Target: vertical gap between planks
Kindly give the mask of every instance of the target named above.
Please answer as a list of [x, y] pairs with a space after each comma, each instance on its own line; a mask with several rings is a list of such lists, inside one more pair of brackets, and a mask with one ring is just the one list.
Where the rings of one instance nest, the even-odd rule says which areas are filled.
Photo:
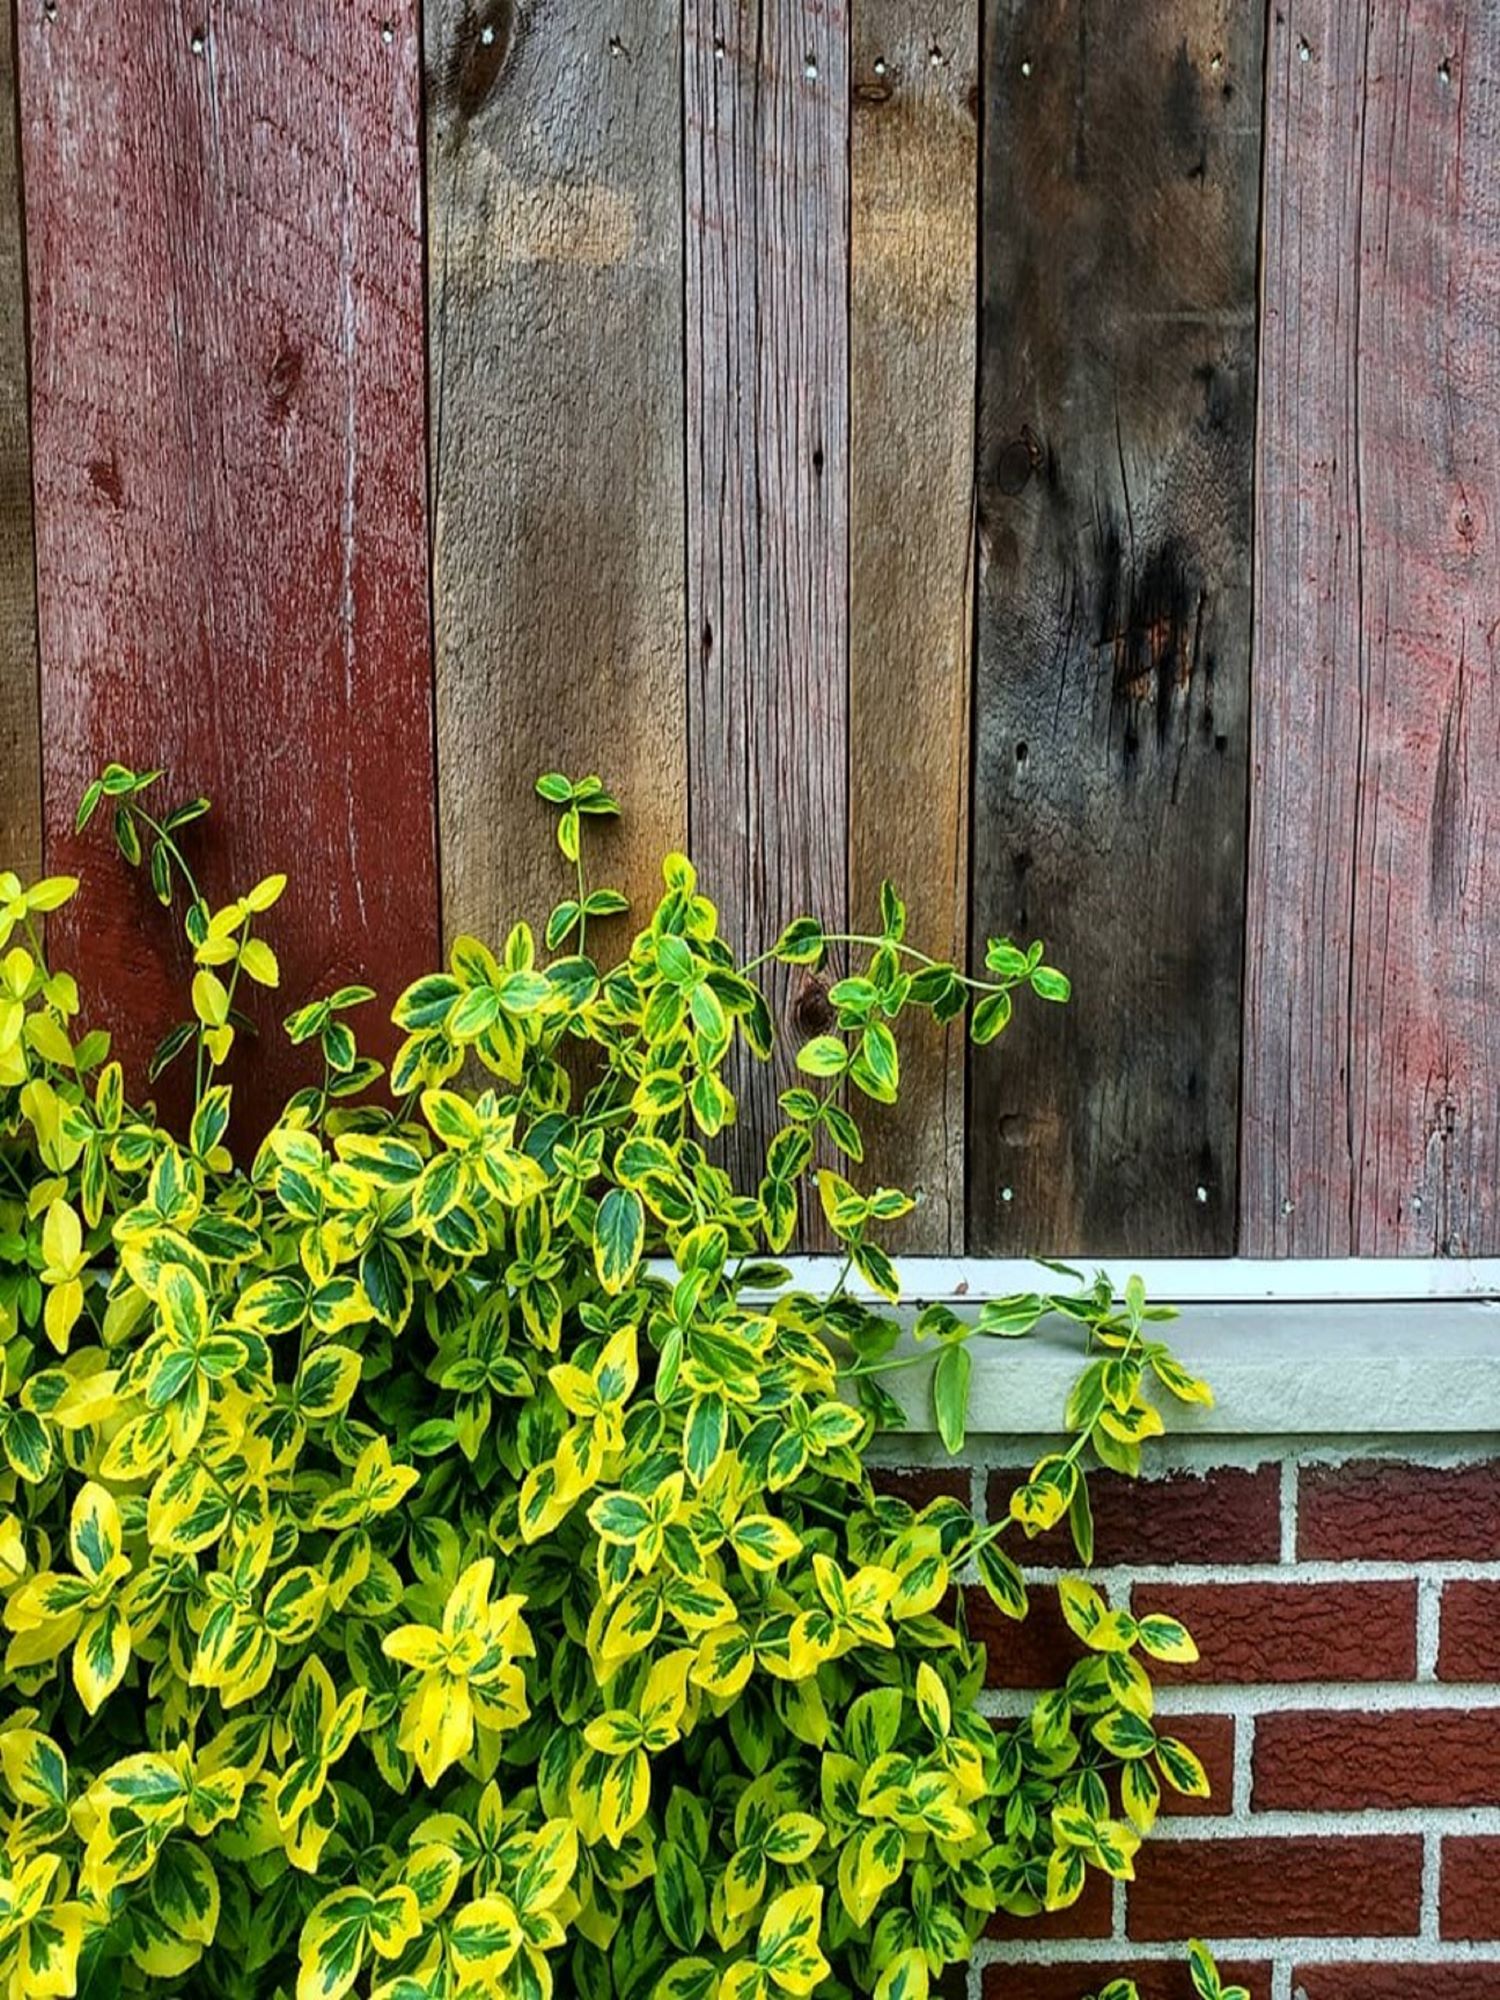
[[1259, 530], [1261, 418], [1261, 330], [1264, 325], [1268, 213], [1265, 195], [1271, 85], [1271, 17], [1280, 0], [1265, 0], [1262, 36], [1261, 142], [1259, 164], [1255, 299], [1255, 398], [1252, 437], [1250, 512], [1250, 559], [1252, 583], [1249, 612], [1249, 648], [1246, 752], [1251, 780], [1245, 787], [1242, 846], [1245, 857], [1245, 893], [1243, 899], [1238, 1018], [1241, 1023], [1235, 1148], [1239, 1166], [1239, 1195], [1232, 1220], [1233, 1252], [1237, 1255], [1243, 1251], [1244, 1221], [1248, 1186], [1245, 1133], [1248, 1062], [1248, 1037], [1244, 1030], [1249, 973], [1251, 883], [1249, 878], [1257, 732], [1255, 692], [1258, 669], [1258, 579], [1261, 551]]
[[[978, 549], [979, 524], [980, 418], [984, 357], [985, 213], [986, 173], [990, 95], [987, 88], [990, 11], [995, 0], [977, 0], [976, 93], [977, 113], [974, 188], [975, 247], [973, 308], [974, 350], [971, 426], [968, 634], [969, 654], [967, 701], [967, 794], [970, 804], [965, 831], [966, 974], [977, 970], [976, 957], [985, 947], [976, 904], [978, 745], [977, 717], [980, 592]], [[964, 1103], [960, 1230], [962, 1254], [971, 1255], [974, 1249], [972, 1215], [975, 1118], [974, 1066], [977, 1052], [968, 1038], [968, 1015], [964, 1015]]]

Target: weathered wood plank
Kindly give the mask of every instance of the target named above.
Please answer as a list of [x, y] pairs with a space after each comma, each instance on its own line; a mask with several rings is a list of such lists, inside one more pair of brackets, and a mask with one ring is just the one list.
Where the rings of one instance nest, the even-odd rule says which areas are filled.
[[970, 1060], [970, 1248], [976, 1251], [1229, 1252], [1235, 1224], [1258, 193], [1264, 8], [1247, 0], [1168, 0], [1149, 8], [1118, 8], [1099, 0], [990, 0], [986, 53], [973, 952], [990, 932], [1045, 936], [1051, 958], [1078, 975], [1070, 1008], [1022, 1010], [1001, 1045]]
[[29, 422], [24, 259], [16, 114], [13, 19], [8, 14], [0, 23], [0, 867], [33, 876], [41, 864], [41, 771], [39, 739], [35, 585]]
[[[879, 882], [893, 876], [911, 908], [914, 941], [961, 964], [967, 951], [975, 339], [977, 263], [978, 0], [871, 0], [854, 14], [851, 172], [850, 903], [853, 928], [878, 928]], [[918, 1190], [921, 1203], [902, 1231], [900, 1247], [934, 1254], [963, 1248], [965, 1047], [962, 1031], [926, 1023], [904, 1037], [901, 1103], [868, 1121], [867, 1166], [871, 1179]]]
[[[135, 1065], [183, 1007], [182, 965], [164, 945], [171, 929], [143, 892], [124, 896], [97, 835], [72, 837], [73, 806], [87, 778], [108, 755], [168, 766], [176, 789], [212, 793], [219, 809], [200, 850], [211, 895], [285, 866], [292, 884], [274, 922], [285, 986], [260, 1016], [269, 1033], [246, 1088], [260, 1110], [307, 1066], [271, 1026], [301, 995], [366, 975], [388, 995], [432, 960], [437, 944], [426, 575], [418, 58], [413, 0], [391, 0], [387, 20], [350, 0], [313, 8], [273, 0], [213, 14], [212, 24], [138, 0], [111, 8], [28, 8], [19, 27], [30, 281], [47, 840], [50, 864], [87, 870], [88, 889], [59, 924], [63, 947]], [[361, 1020], [362, 1037], [388, 1047], [383, 1007]]]
[[686, 841], [682, 386], [681, 41], [675, 10], [630, 0], [604, 14], [585, 0], [548, 0], [523, 12], [508, 0], [438, 0], [426, 10], [435, 627], [444, 930], [495, 934], [520, 915], [536, 923], [567, 886], [533, 782], [541, 770], [598, 771], [622, 797], [627, 816], [617, 829], [598, 822], [598, 874], [648, 908], [659, 889], [661, 853]]
[[1256, 782], [1253, 796], [1248, 940], [1242, 1243], [1251, 1254], [1492, 1254], [1500, 1243], [1500, 705], [1496, 539], [1500, 520], [1500, 15], [1472, 0], [1419, 0], [1404, 9], [1368, 9], [1352, 0], [1295, 0], [1270, 26], [1266, 192], [1267, 229], [1257, 573]]
[[[816, 0], [686, 0], [684, 93], [687, 226], [687, 476], [691, 825], [694, 856], [735, 940], [761, 950], [801, 910], [842, 928], [848, 903], [848, 24], [841, 6]], [[777, 1116], [774, 1097], [787, 1066], [740, 1073], [741, 1115], [729, 1149], [744, 1172], [754, 1171]], [[771, 979], [778, 1029], [792, 1038], [820, 1026], [826, 1009], [814, 980]]]

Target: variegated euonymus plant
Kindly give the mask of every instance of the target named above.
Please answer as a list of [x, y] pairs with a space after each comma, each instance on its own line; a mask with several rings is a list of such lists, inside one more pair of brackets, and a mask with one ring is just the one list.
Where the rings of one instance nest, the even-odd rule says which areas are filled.
[[[1068, 1521], [1082, 1561], [1091, 1555], [1086, 1464], [1132, 1473], [1161, 1420], [1151, 1392], [1208, 1400], [1164, 1345], [1138, 1285], [1007, 1299], [978, 1313], [978, 1334], [1015, 1335], [1061, 1313], [1087, 1352], [1058, 1444], [1017, 1487], [1006, 1523], [982, 1527], [952, 1498], [915, 1509], [871, 1489], [865, 1446], [897, 1413], [881, 1375], [913, 1363], [882, 1303], [899, 1289], [879, 1234], [911, 1206], [894, 1188], [858, 1192], [859, 1105], [898, 1094], [897, 1017], [917, 1008], [992, 1040], [1019, 993], [1067, 998], [1038, 948], [991, 942], [981, 979], [915, 951], [890, 888], [875, 936], [833, 938], [801, 919], [764, 957], [807, 967], [846, 951], [860, 967], [831, 986], [837, 1025], [805, 1046], [757, 1187], [736, 1188], [712, 1146], [736, 1110], [723, 1065], [737, 1042], [770, 1054], [770, 1013], [682, 855], [667, 858], [661, 903], [622, 955], [599, 949], [625, 899], [584, 878], [582, 832], [616, 807], [597, 779], [540, 781], [577, 883], [537, 940], [519, 924], [496, 953], [468, 937], [395, 1004], [404, 1039], [388, 1078], [358, 1051], [351, 1016], [374, 996], [353, 986], [299, 1008], [286, 1024], [310, 1075], [252, 1159], [233, 1162], [228, 1060], [243, 982], [278, 983], [263, 923], [284, 887], [278, 876], [211, 910], [182, 849], [204, 801], [158, 810], [156, 774], [109, 767], [79, 814], [111, 809], [118, 845], [186, 915], [194, 1015], [158, 1053], [196, 1068], [195, 1111], [181, 1134], [131, 1097], [104, 1034], [79, 1032], [75, 983], [47, 965], [39, 923], [76, 885], [0, 876], [0, 1576], [6, 1632], [0, 1774], [8, 1808], [0, 1889], [0, 1984], [14, 2000], [67, 1993], [533, 2000], [771, 2000], [815, 1993], [911, 2000], [968, 1951], [990, 1913], [1067, 1905], [1093, 1868], [1126, 1877], [1167, 1785], [1206, 1790], [1197, 1758], [1154, 1724], [1149, 1660], [1193, 1657], [1180, 1624], [1112, 1609], [1082, 1580], [1062, 1590], [1081, 1662], [1021, 1723], [991, 1723], [957, 1581], [971, 1573], [1010, 1618], [1025, 1615], [1026, 1591], [1008, 1542]], [[944, 1437], [961, 1444], [973, 1326], [934, 1306], [915, 1322]], [[819, 1148], [844, 1163], [814, 1176], [846, 1276], [817, 1295], [779, 1265]]]

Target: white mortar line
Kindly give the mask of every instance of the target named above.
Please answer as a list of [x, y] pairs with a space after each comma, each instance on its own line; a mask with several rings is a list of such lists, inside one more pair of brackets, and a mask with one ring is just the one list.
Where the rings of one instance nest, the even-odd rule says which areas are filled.
[[1426, 1941], [1434, 1941], [1440, 1938], [1440, 1839], [1437, 1830], [1429, 1826], [1424, 1842], [1421, 1894], [1421, 1936]]
[[1420, 1807], [1360, 1807], [1344, 1811], [1323, 1809], [1299, 1811], [1281, 1809], [1206, 1817], [1161, 1817], [1149, 1837], [1150, 1843], [1207, 1844], [1241, 1838], [1369, 1838], [1387, 1836], [1500, 1837], [1500, 1806], [1472, 1807]]
[[[1397, 1682], [1348, 1683], [1307, 1681], [1298, 1683], [1197, 1685], [1157, 1689], [1157, 1711], [1161, 1716], [1227, 1713], [1249, 1715], [1288, 1711], [1329, 1710], [1388, 1712], [1395, 1710], [1463, 1710], [1500, 1707], [1500, 1684], [1480, 1684]], [[1043, 1690], [990, 1689], [983, 1690], [978, 1698], [981, 1711], [1000, 1721], [1026, 1716]]]
[[[1335, 1437], [1289, 1431], [1266, 1434], [1197, 1433], [1169, 1428], [1164, 1437], [1152, 1440], [1141, 1477], [1143, 1486], [1163, 1478], [1204, 1477], [1216, 1471], [1253, 1471], [1294, 1458], [1302, 1468], [1330, 1468], [1378, 1461], [1440, 1472], [1462, 1470], [1496, 1458], [1494, 1431], [1430, 1433], [1360, 1433]], [[958, 1460], [946, 1452], [933, 1430], [917, 1428], [879, 1432], [873, 1443], [873, 1462], [889, 1470], [952, 1470], [958, 1464], [1022, 1478], [1039, 1455], [1064, 1438], [1060, 1395], [1056, 1425], [1043, 1431], [1012, 1434], [972, 1431]]]
[[1278, 1960], [1273, 1964], [1270, 2000], [1293, 2000], [1292, 1989], [1292, 1967], [1288, 1961]]
[[[1494, 1963], [1500, 1959], [1500, 1945], [1495, 1942], [1429, 1941], [1414, 1933], [1396, 1937], [1215, 1937], [1209, 1940], [1216, 1958], [1223, 1962], [1234, 1960], [1266, 1961], [1274, 1957], [1287, 1965], [1374, 1964], [1418, 1967]], [[1104, 1959], [1125, 1964], [1157, 1964], [1182, 1960], [1187, 1942], [1145, 1943], [1104, 1939], [1029, 1940], [1003, 1943], [981, 1939], [974, 1949], [975, 1965], [1086, 1964]]]
[[1281, 1469], [1281, 1557], [1284, 1564], [1294, 1563], [1297, 1555], [1298, 1476], [1298, 1463], [1295, 1457], [1289, 1457], [1283, 1461]]
[[1230, 1812], [1237, 1818], [1243, 1818], [1251, 1812], [1253, 1781], [1253, 1757], [1255, 1733], [1255, 1719], [1253, 1715], [1241, 1714], [1235, 1717], [1235, 1738]]
[[1418, 1578], [1417, 1617], [1417, 1660], [1416, 1677], [1419, 1682], [1431, 1682], [1436, 1679], [1440, 1632], [1441, 1603], [1443, 1580], [1429, 1575]]
[[[1500, 1581], [1500, 1560], [1457, 1559], [1423, 1562], [1318, 1559], [1289, 1565], [1276, 1561], [1260, 1563], [1117, 1563], [1090, 1567], [1085, 1574], [1096, 1584], [1200, 1585], [1218, 1583], [1253, 1584], [1285, 1584], [1357, 1582], [1386, 1583], [1397, 1582]], [[1024, 1576], [1040, 1585], [1054, 1584], [1059, 1578], [1084, 1573], [1081, 1565], [1029, 1565], [1021, 1561]]]
[[1127, 1886], [1125, 1881], [1116, 1879], [1112, 1884], [1112, 1916], [1111, 1920], [1112, 1940], [1117, 1942], [1126, 1939], [1127, 1905]]

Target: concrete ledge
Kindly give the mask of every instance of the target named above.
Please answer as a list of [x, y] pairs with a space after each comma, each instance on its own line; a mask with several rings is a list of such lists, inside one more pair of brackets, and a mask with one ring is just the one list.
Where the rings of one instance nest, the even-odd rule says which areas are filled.
[[[1179, 1320], [1155, 1328], [1187, 1366], [1213, 1384], [1217, 1403], [1209, 1411], [1160, 1397], [1173, 1435], [1227, 1438], [1431, 1436], [1500, 1432], [1500, 1304], [1477, 1301], [1201, 1305], [1186, 1306]], [[1079, 1330], [1060, 1322], [1021, 1340], [974, 1339], [969, 1432], [973, 1438], [1057, 1436], [1067, 1395], [1084, 1359]], [[916, 1366], [881, 1378], [906, 1413], [910, 1433], [932, 1432], [929, 1366]]]

